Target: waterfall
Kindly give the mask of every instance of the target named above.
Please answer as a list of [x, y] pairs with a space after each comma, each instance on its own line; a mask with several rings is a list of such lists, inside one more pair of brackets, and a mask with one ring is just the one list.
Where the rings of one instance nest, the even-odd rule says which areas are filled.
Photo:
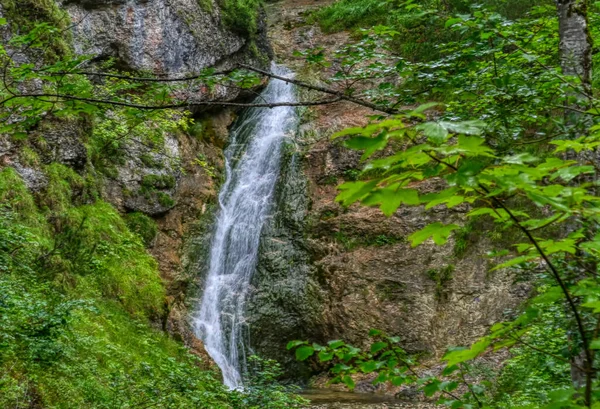
[[[251, 279], [256, 267], [261, 231], [272, 207], [275, 186], [278, 178], [282, 143], [288, 133], [294, 130], [297, 117], [295, 109], [291, 107], [250, 108], [237, 120], [232, 129], [229, 147], [225, 150], [226, 166], [226, 180], [219, 194], [220, 208], [210, 250], [210, 258], [203, 296], [193, 322], [196, 334], [203, 340], [206, 350], [222, 371], [225, 385], [233, 389], [243, 387], [242, 375], [245, 349], [243, 335], [245, 302], [248, 294]], [[292, 85], [279, 80], [271, 80], [256, 102], [282, 102], [295, 101], [294, 89]], [[272, 71], [278, 75], [291, 76], [291, 71], [273, 64]]]

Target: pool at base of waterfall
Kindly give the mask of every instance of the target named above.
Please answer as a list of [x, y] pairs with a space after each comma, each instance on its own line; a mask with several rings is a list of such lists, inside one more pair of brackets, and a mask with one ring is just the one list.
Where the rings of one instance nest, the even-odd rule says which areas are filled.
[[434, 409], [440, 407], [434, 404], [423, 402], [412, 402], [402, 401], [388, 395], [365, 393], [356, 393], [346, 392], [324, 389], [308, 389], [301, 392], [303, 397], [311, 401], [311, 409]]

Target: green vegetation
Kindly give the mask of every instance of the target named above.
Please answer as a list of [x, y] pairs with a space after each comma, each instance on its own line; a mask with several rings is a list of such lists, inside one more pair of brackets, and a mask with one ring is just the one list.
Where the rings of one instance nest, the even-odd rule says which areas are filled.
[[171, 175], [151, 174], [147, 174], [149, 175], [144, 175], [141, 182], [142, 186], [148, 189], [171, 189], [175, 187], [176, 183], [175, 178]]
[[[4, 17], [11, 25], [11, 29], [18, 34], [25, 34], [38, 33], [44, 41], [48, 41], [48, 48], [44, 50], [45, 58], [52, 60], [56, 59], [71, 53], [70, 41], [71, 33], [65, 30], [70, 23], [70, 18], [68, 14], [58, 6], [55, 0], [0, 0], [0, 4], [4, 13]], [[40, 31], [39, 23], [46, 23]]]
[[426, 272], [427, 277], [431, 280], [436, 284], [436, 288], [435, 295], [438, 300], [443, 300], [447, 290], [447, 287], [454, 277], [455, 266], [451, 264], [439, 269], [431, 269]]
[[195, 358], [180, 346], [152, 328], [148, 319], [156, 320], [164, 315], [165, 295], [155, 260], [146, 252], [141, 240], [127, 228], [126, 224], [111, 206], [101, 201], [83, 205], [74, 204], [72, 185], [80, 186], [81, 181], [64, 168], [53, 164], [48, 170], [50, 182], [47, 204], [39, 208], [19, 176], [10, 167], [0, 171], [0, 196], [3, 206], [0, 212], [0, 323], [0, 407], [28, 407], [34, 402], [45, 407], [126, 407], [151, 403], [165, 407], [183, 407], [203, 402], [201, 407], [228, 407], [226, 394], [213, 374], [198, 369]]
[[[347, 226], [341, 226], [334, 232], [333, 236], [334, 240], [338, 243], [347, 251], [351, 251], [357, 248], [362, 247], [374, 246], [379, 247], [393, 245], [400, 243], [406, 243], [407, 241], [405, 237], [382, 234], [370, 234], [368, 233], [355, 231], [351, 228]], [[333, 217], [328, 212], [329, 217]]]
[[158, 231], [158, 228], [156, 223], [153, 219], [146, 215], [140, 212], [134, 212], [126, 215], [125, 219], [128, 227], [130, 231], [139, 235], [143, 242], [146, 246], [150, 245], [156, 236]]
[[[398, 33], [392, 43], [394, 50], [409, 61], [430, 61], [440, 57], [441, 44], [461, 37], [449, 30], [445, 29], [444, 25], [449, 16], [459, 13], [469, 13], [474, 3], [466, 0], [433, 0], [417, 1], [413, 0], [401, 2], [387, 0], [340, 0], [317, 11], [313, 17], [326, 32], [334, 32], [344, 30], [355, 30], [361, 28], [369, 28], [379, 25], [386, 25]], [[519, 0], [482, 0], [475, 4], [487, 10], [497, 12], [508, 19], [517, 19], [523, 17], [532, 9], [537, 6], [552, 5], [550, 0], [523, 1]]]
[[258, 15], [263, 3], [262, 0], [217, 0], [217, 1], [221, 8], [224, 23], [230, 29], [242, 35], [251, 37], [252, 38], [256, 35], [258, 28]]

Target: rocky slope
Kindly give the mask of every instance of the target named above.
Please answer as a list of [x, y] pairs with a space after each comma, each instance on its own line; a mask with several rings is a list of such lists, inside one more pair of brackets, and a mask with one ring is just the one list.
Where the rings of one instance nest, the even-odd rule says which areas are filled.
[[[431, 243], [412, 249], [406, 238], [413, 232], [436, 220], [464, 225], [466, 208], [447, 209], [442, 205], [427, 211], [421, 208], [400, 209], [388, 219], [377, 209], [354, 206], [346, 209], [335, 203], [336, 184], [355, 179], [361, 168], [358, 153], [348, 150], [328, 138], [336, 131], [346, 127], [366, 124], [370, 111], [345, 103], [309, 109], [283, 169], [278, 199], [279, 207], [263, 237], [261, 261], [254, 279], [255, 290], [249, 308], [253, 346], [261, 353], [287, 361], [296, 375], [302, 370], [285, 350], [285, 343], [292, 339], [309, 339], [319, 342], [335, 339], [343, 339], [356, 345], [365, 345], [369, 329], [376, 328], [401, 337], [403, 345], [412, 352], [424, 352], [439, 358], [448, 345], [465, 345], [484, 334], [491, 324], [499, 320], [528, 295], [527, 284], [515, 284], [512, 274], [506, 271], [491, 272], [486, 253], [499, 239], [497, 232], [485, 233], [486, 226], [466, 226], [455, 239], [442, 248]], [[270, 35], [277, 58], [295, 69], [307, 80], [319, 80], [312, 74], [302, 70], [302, 61], [294, 57], [291, 52], [319, 46], [332, 50], [350, 39], [347, 33], [324, 35], [317, 26], [305, 22], [309, 10], [327, 2], [308, 2], [284, 1], [273, 5]], [[441, 186], [423, 185], [421, 191], [434, 191]]]
[[[96, 168], [89, 154], [90, 135], [99, 124], [95, 119], [71, 120], [48, 119], [32, 130], [27, 140], [19, 141], [0, 137], [0, 166], [13, 166], [32, 190], [44, 197], [49, 182], [44, 166], [54, 163], [60, 163], [73, 169], [100, 187], [102, 197], [124, 214], [140, 212], [150, 216], [158, 223], [158, 232], [149, 244], [150, 251], [156, 258], [167, 287], [168, 318], [164, 318], [163, 327], [201, 351], [199, 343], [188, 329], [186, 308], [183, 301], [188, 293], [189, 284], [197, 281], [197, 271], [184, 269], [186, 239], [215, 200], [222, 166], [222, 151], [227, 139], [227, 128], [235, 116], [232, 111], [223, 110], [215, 112], [195, 112], [195, 126], [186, 131], [170, 127], [161, 146], [148, 145], [130, 129], [131, 142], [124, 146], [122, 158], [105, 170]], [[8, 19], [8, 25], [2, 32], [5, 42], [14, 34], [25, 30], [22, 22], [46, 21], [64, 28], [65, 45], [79, 54], [94, 55], [94, 63], [100, 64], [110, 59], [121, 70], [179, 77], [198, 73], [209, 66], [224, 71], [241, 62], [264, 68], [268, 66], [271, 53], [267, 39], [264, 15], [260, 9], [246, 19], [243, 25], [235, 24], [240, 18], [220, 2], [191, 0], [109, 0], [97, 1], [79, 0], [49, 1], [27, 0], [25, 5], [16, 4], [13, 0], [1, 0], [0, 14]], [[191, 99], [210, 99], [233, 100], [244, 96], [238, 88], [216, 86], [213, 90], [198, 89]], [[35, 62], [37, 56], [25, 53], [18, 58]], [[20, 6], [28, 8], [27, 13], [18, 14]], [[164, 126], [148, 124], [150, 128]], [[101, 69], [87, 66], [88, 70]]]

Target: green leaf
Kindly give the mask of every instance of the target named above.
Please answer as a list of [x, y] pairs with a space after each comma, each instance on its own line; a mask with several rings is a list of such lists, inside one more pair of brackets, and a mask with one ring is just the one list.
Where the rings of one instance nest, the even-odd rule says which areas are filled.
[[522, 164], [536, 161], [538, 158], [529, 153], [525, 152], [526, 153], [521, 153], [510, 156], [504, 157], [503, 160], [505, 163], [516, 164]]
[[463, 21], [463, 19], [461, 18], [455, 17], [457, 18], [451, 18], [447, 20], [445, 24], [445, 28], [449, 28]]
[[439, 124], [449, 131], [457, 134], [472, 135], [482, 135], [483, 131], [486, 126], [485, 122], [478, 120], [473, 120], [469, 121], [455, 122], [450, 122], [444, 121]]
[[594, 339], [590, 344], [590, 349], [596, 350], [600, 350], [600, 339]]
[[336, 349], [342, 346], [344, 346], [346, 345], [344, 341], [338, 340], [331, 340], [333, 341], [329, 341], [328, 344], [331, 349]]
[[416, 232], [409, 236], [409, 239], [413, 248], [421, 244], [431, 237], [433, 238], [434, 243], [438, 245], [442, 245], [446, 243], [452, 231], [460, 228], [460, 226], [453, 224], [445, 225], [439, 222], [434, 223], [430, 224], [423, 229]]
[[370, 373], [376, 370], [377, 368], [377, 363], [374, 361], [366, 361], [368, 362], [364, 362], [359, 365], [360, 370], [365, 373]]
[[448, 208], [450, 208], [464, 202], [464, 198], [465, 197], [455, 194], [461, 190], [457, 187], [453, 187], [438, 193], [433, 193], [422, 196], [421, 201], [422, 203], [426, 203], [426, 209], [429, 209], [438, 205], [446, 203]]
[[472, 345], [470, 349], [458, 349], [449, 352], [442, 358], [448, 362], [448, 366], [453, 366], [458, 364], [464, 362], [474, 359], [486, 350], [490, 344], [490, 339], [484, 338], [478, 341]]
[[347, 375], [342, 378], [342, 382], [351, 390], [353, 390], [355, 387], [355, 383], [353, 379], [349, 376]]
[[485, 139], [481, 137], [474, 136], [470, 137], [468, 136], [460, 135], [458, 138], [458, 151], [468, 155], [466, 156], [477, 156], [494, 157], [492, 149], [484, 145]]
[[514, 266], [520, 264], [537, 259], [540, 256], [536, 254], [529, 254], [525, 255], [513, 258], [505, 262], [495, 266], [492, 270], [493, 271]]
[[363, 154], [361, 159], [363, 160], [367, 159], [371, 156], [377, 151], [383, 149], [387, 146], [387, 142], [389, 137], [388, 133], [384, 131], [374, 138], [361, 136], [352, 138], [344, 142], [344, 145], [352, 149], [359, 150], [364, 150], [364, 154]]
[[377, 342], [371, 345], [371, 353], [375, 354], [383, 349], [387, 348], [389, 346], [388, 343], [384, 342]]
[[569, 182], [576, 177], [585, 174], [594, 173], [594, 166], [573, 166], [562, 168], [558, 170], [551, 176], [550, 180], [554, 180], [559, 177], [565, 181]]
[[299, 361], [303, 361], [307, 359], [313, 355], [315, 351], [313, 347], [311, 346], [301, 346], [300, 348], [296, 349], [296, 359]]
[[421, 124], [415, 127], [415, 129], [423, 131], [423, 132], [430, 142], [431, 142], [435, 145], [439, 145], [446, 141], [449, 136], [449, 133], [447, 129], [438, 123], [434, 122], [426, 122], [428, 123]]
[[351, 182], [347, 182], [337, 187], [342, 192], [336, 197], [336, 201], [341, 202], [344, 206], [348, 206], [362, 199], [366, 196], [377, 186], [378, 182], [377, 180], [364, 182], [364, 181]]
[[293, 340], [295, 341], [290, 341], [287, 345], [287, 350], [290, 350], [298, 346], [303, 345], [308, 343], [305, 341]]
[[423, 391], [426, 397], [430, 397], [432, 396], [440, 390], [439, 388], [440, 384], [439, 381], [434, 381], [425, 386], [424, 390]]
[[320, 362], [324, 362], [332, 360], [334, 356], [334, 353], [332, 352], [328, 352], [324, 350], [323, 350], [319, 352], [318, 357]]
[[396, 184], [383, 189], [378, 189], [361, 201], [363, 204], [368, 206], [379, 205], [381, 210], [386, 216], [390, 216], [403, 204], [412, 205], [416, 205], [420, 203], [418, 192], [412, 189], [404, 189], [397, 187], [400, 185]]

